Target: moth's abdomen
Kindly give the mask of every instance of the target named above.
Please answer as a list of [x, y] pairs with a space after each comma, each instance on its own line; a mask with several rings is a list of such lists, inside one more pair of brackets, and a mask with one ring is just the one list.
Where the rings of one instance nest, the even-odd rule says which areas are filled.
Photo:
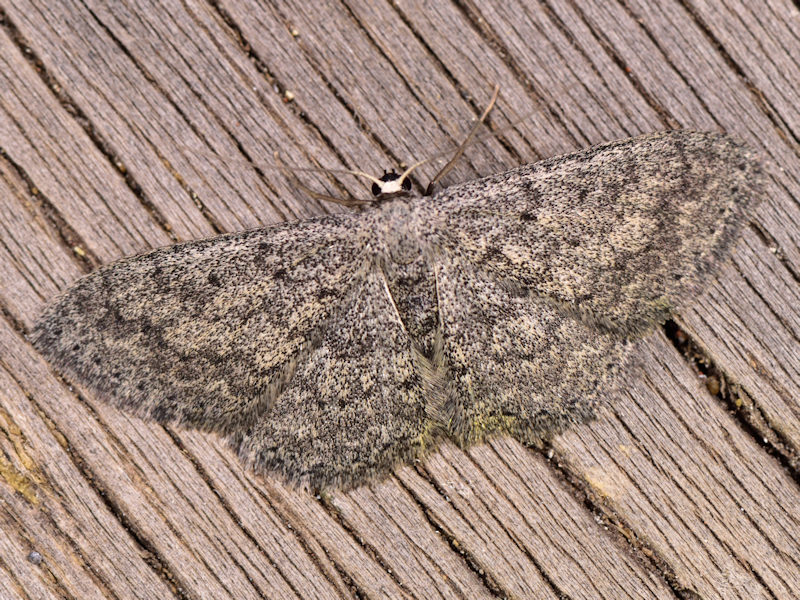
[[420, 252], [414, 260], [405, 264], [388, 261], [383, 265], [383, 271], [387, 281], [388, 289], [407, 332], [414, 343], [424, 356], [431, 358], [433, 354], [435, 333], [439, 323], [435, 276], [433, 266], [427, 256]]

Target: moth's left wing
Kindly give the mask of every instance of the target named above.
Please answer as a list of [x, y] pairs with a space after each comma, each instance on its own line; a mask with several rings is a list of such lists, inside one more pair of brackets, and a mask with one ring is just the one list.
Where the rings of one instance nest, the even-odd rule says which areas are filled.
[[229, 441], [246, 464], [258, 472], [278, 472], [291, 481], [316, 487], [350, 487], [376, 476], [384, 475], [395, 465], [420, 455], [428, 442], [428, 432], [423, 381], [417, 368], [415, 354], [380, 271], [376, 267], [354, 288], [330, 322], [314, 352], [299, 366], [291, 385], [248, 430], [229, 436]]
[[358, 215], [344, 214], [290, 223], [175, 245], [111, 263], [82, 278], [48, 307], [31, 334], [34, 344], [51, 362], [97, 392], [99, 397], [141, 416], [226, 433], [250, 426], [289, 384], [298, 364], [307, 358], [326, 325], [352, 289], [360, 283], [371, 261], [365, 256], [365, 238]]

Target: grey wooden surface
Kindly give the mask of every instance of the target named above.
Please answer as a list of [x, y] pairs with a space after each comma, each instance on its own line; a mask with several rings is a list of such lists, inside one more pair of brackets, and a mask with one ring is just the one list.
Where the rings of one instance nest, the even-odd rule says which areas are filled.
[[[592, 0], [483, 4], [402, 0], [256, 4], [249, 0], [132, 2], [0, 0], [0, 544], [0, 598], [800, 598], [800, 345], [800, 146], [800, 11], [792, 2]], [[459, 181], [611, 139], [677, 126], [733, 132], [763, 153], [769, 191], [731, 261], [705, 295], [681, 310], [676, 319], [694, 346], [684, 354], [660, 331], [643, 343], [637, 367], [599, 419], [558, 436], [540, 453], [503, 438], [465, 452], [447, 444], [422, 464], [401, 468], [386, 482], [319, 498], [246, 472], [215, 436], [157, 426], [112, 410], [50, 369], [24, 339], [47, 299], [101, 263], [155, 246], [334, 210], [306, 197], [270, 165], [276, 149], [290, 164], [377, 171], [453, 149], [484, 106], [496, 81], [503, 91], [489, 127], [502, 133], [472, 146], [445, 183]], [[333, 173], [301, 173], [306, 185], [335, 194], [364, 194], [361, 182]], [[697, 373], [697, 361], [723, 386], [720, 394]], [[438, 166], [423, 166], [419, 178], [426, 182]], [[39, 565], [27, 559], [34, 549], [44, 558]]]

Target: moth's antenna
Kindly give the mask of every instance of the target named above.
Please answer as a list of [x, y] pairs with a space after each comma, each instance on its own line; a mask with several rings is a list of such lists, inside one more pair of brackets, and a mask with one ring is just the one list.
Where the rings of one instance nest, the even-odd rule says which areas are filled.
[[[304, 185], [290, 170], [281, 159], [277, 150], [273, 155], [278, 167], [284, 175], [289, 179], [302, 191], [309, 196], [315, 199], [332, 202], [338, 204], [352, 208], [365, 205], [371, 201], [354, 198], [340, 198], [312, 190]], [[350, 171], [343, 171], [352, 174], [360, 174]]]
[[[464, 144], [465, 147], [476, 145], [491, 139], [494, 139], [528, 121], [533, 115], [545, 113], [547, 108], [544, 104], [542, 97], [534, 97], [533, 101], [537, 108], [529, 111], [520, 116], [513, 109], [510, 105], [506, 108], [513, 113], [514, 118], [501, 126], [499, 126], [485, 133], [476, 135], [471, 138], [468, 144]], [[438, 150], [427, 158], [431, 160], [444, 157], [449, 158], [453, 153], [456, 148], [449, 144], [441, 147], [448, 149], [442, 150]], [[560, 91], [565, 93], [579, 86], [579, 81], [567, 86], [558, 87]]]
[[[318, 200], [331, 202], [348, 207], [354, 208], [372, 203], [375, 199], [343, 198], [314, 191], [303, 184], [297, 177], [295, 173], [299, 171], [306, 172], [323, 172], [331, 174], [348, 174], [365, 178], [373, 183], [373, 195], [378, 196], [386, 196], [410, 190], [411, 185], [407, 178], [415, 169], [432, 159], [429, 158], [418, 162], [410, 166], [399, 176], [393, 171], [378, 178], [363, 172], [343, 169], [334, 169], [289, 167], [280, 157], [277, 151], [273, 153], [276, 165], [257, 163], [250, 159], [239, 162], [255, 168], [258, 172], [263, 168], [276, 168], [300, 190], [310, 197]], [[453, 167], [472, 143], [480, 126], [484, 123], [488, 115], [494, 107], [499, 96], [499, 85], [495, 85], [491, 100], [482, 114], [450, 160], [429, 183], [425, 191], [426, 196], [431, 195], [434, 187]], [[217, 158], [218, 154], [209, 152], [208, 155]], [[492, 137], [499, 132], [495, 132], [487, 137]], [[512, 123], [509, 127], [516, 125]]]
[[490, 101], [486, 108], [467, 136], [448, 163], [443, 167], [431, 181], [427, 187], [425, 193], [426, 197], [432, 194], [434, 185], [450, 171], [463, 154], [466, 148], [476, 133], [478, 129], [483, 123], [494, 106], [499, 95], [499, 84], [496, 84]]

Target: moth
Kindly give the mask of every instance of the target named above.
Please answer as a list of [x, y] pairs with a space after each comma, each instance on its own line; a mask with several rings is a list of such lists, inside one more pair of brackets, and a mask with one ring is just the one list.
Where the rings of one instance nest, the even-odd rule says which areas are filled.
[[249, 468], [313, 488], [349, 488], [386, 475], [400, 463], [422, 457], [446, 437], [465, 447], [504, 433], [531, 445], [593, 415], [600, 400], [613, 389], [630, 353], [631, 344], [665, 321], [673, 310], [701, 292], [730, 251], [762, 192], [762, 176], [756, 154], [726, 134], [668, 131], [608, 143], [454, 186], [428, 196], [412, 192], [406, 173], [377, 180], [378, 196], [360, 210], [183, 243], [113, 262], [80, 279], [46, 309], [30, 338], [53, 365], [109, 402], [140, 417], [215, 432], [226, 439]]

